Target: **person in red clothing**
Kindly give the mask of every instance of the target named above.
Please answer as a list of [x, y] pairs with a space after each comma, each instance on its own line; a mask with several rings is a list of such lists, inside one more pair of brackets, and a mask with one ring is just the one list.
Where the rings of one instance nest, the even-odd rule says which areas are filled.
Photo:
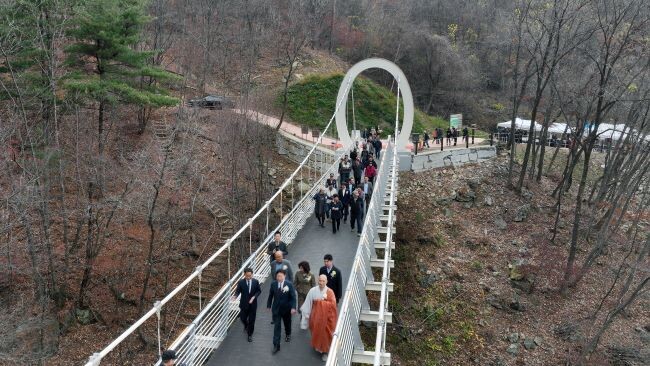
[[364, 176], [368, 178], [370, 182], [374, 184], [374, 180], [377, 173], [377, 171], [376, 167], [372, 164], [368, 164], [368, 165], [365, 170], [364, 175]]

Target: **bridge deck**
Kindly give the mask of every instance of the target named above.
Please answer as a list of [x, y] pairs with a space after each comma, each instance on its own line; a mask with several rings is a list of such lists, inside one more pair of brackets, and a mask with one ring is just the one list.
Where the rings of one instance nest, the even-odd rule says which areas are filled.
[[[253, 343], [247, 342], [247, 337], [239, 320], [231, 327], [226, 338], [219, 348], [213, 352], [207, 364], [208, 366], [227, 365], [241, 365], [245, 366], [270, 365], [322, 365], [321, 356], [311, 348], [309, 331], [299, 329], [300, 317], [297, 313], [292, 320], [292, 338], [290, 343], [284, 342], [284, 328], [281, 340], [281, 351], [272, 356], [272, 344], [273, 328], [270, 311], [266, 310], [266, 302], [271, 281], [269, 277], [262, 286], [263, 290], [258, 307]], [[323, 264], [323, 256], [328, 253], [332, 254], [334, 258], [334, 264], [344, 273], [343, 282], [344, 289], [347, 284], [358, 243], [358, 238], [355, 231], [351, 233], [349, 220], [345, 223], [341, 222], [341, 230], [333, 235], [330, 221], [325, 223], [325, 229], [319, 226], [316, 218], [312, 216], [298, 233], [295, 239], [289, 248], [289, 254], [286, 258], [291, 261], [294, 272], [298, 271], [297, 264], [304, 259], [310, 263], [312, 273], [316, 275]]]

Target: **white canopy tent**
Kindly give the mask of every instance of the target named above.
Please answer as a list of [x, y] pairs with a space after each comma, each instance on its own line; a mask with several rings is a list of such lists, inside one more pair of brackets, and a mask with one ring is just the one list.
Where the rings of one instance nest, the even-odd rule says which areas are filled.
[[[531, 120], [522, 119], [518, 117], [517, 117], [515, 121], [515, 129], [518, 130], [529, 131], [531, 124]], [[503, 128], [511, 128], [511, 120], [508, 121], [500, 123], [498, 123], [497, 126]], [[537, 123], [535, 121], [534, 124], [535, 131], [541, 131], [542, 127], [543, 126]]]

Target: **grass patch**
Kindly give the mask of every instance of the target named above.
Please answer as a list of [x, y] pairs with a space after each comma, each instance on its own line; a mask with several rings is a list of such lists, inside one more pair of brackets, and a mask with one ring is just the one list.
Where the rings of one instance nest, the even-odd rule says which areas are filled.
[[[331, 75], [309, 75], [299, 82], [289, 87], [287, 113], [290, 119], [299, 124], [314, 128], [324, 129], [335, 108], [335, 102], [339, 87], [345, 75], [339, 74]], [[396, 101], [395, 95], [388, 89], [366, 78], [358, 77], [354, 82], [354, 87], [356, 125], [358, 129], [377, 126], [384, 131], [384, 136], [394, 133]], [[425, 130], [431, 131], [435, 127], [448, 127], [448, 121], [442, 118], [428, 115], [419, 110], [415, 110], [413, 132], [421, 133]], [[348, 127], [352, 128], [352, 103], [349, 97], [348, 104]], [[403, 105], [400, 105], [400, 122], [403, 117]], [[282, 102], [281, 94], [276, 101], [279, 106]]]

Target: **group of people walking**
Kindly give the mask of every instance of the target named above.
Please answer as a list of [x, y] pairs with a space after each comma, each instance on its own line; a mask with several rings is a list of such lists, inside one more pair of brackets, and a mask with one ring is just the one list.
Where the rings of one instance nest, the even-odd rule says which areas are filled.
[[[311, 346], [320, 353], [323, 361], [327, 361], [327, 353], [331, 344], [338, 316], [337, 305], [342, 297], [343, 289], [342, 273], [335, 265], [332, 254], [325, 254], [323, 258], [324, 264], [319, 270], [318, 275], [312, 274], [309, 262], [305, 261], [298, 262], [298, 271], [294, 273], [292, 263], [286, 258], [288, 255], [287, 244], [283, 242], [281, 232], [276, 231], [272, 241], [267, 246], [267, 253], [270, 258], [271, 275], [273, 280], [270, 284], [266, 301], [267, 310], [272, 314], [273, 336], [272, 355], [280, 351], [282, 330], [284, 325], [285, 342], [291, 342], [293, 315], [300, 313], [300, 329], [311, 331]], [[373, 193], [373, 185], [377, 172], [378, 165], [375, 159], [380, 157], [382, 145], [375, 128], [366, 133], [366, 139], [359, 152], [357, 146], [340, 160], [337, 179], [332, 173], [324, 186], [313, 198], [315, 202], [315, 214], [322, 228], [326, 220], [331, 221], [333, 234], [340, 230], [341, 218], [345, 224], [349, 216], [352, 231], [357, 230], [357, 235], [361, 235], [363, 219]], [[258, 302], [263, 292], [261, 284], [254, 276], [253, 268], [245, 268], [243, 278], [237, 282], [232, 300], [239, 298], [239, 317], [249, 342], [253, 342]], [[173, 350], [164, 351], [162, 358], [166, 365], [172, 365], [177, 356]]]
[[[356, 147], [349, 154], [345, 154], [339, 164], [338, 171], [339, 175], [338, 180], [332, 172], [326, 182], [326, 187], [320, 188], [318, 193], [312, 198], [315, 202], [314, 211], [320, 226], [325, 227], [325, 220], [331, 221], [333, 234], [340, 230], [341, 219], [346, 224], [349, 216], [352, 231], [356, 230], [359, 237], [362, 230], [362, 224], [364, 216], [372, 196], [374, 179], [377, 175], [378, 166], [373, 155], [368, 152], [367, 144], [363, 144], [361, 154], [359, 154]], [[381, 148], [375, 148], [375, 154], [380, 154]]]
[[[311, 346], [320, 353], [324, 362], [328, 354], [337, 320], [337, 305], [341, 298], [343, 290], [342, 273], [334, 264], [332, 254], [324, 254], [324, 264], [320, 269], [317, 276], [312, 273], [309, 262], [301, 261], [298, 265], [298, 271], [294, 273], [291, 262], [284, 257], [288, 255], [287, 246], [281, 239], [281, 232], [275, 232], [273, 241], [267, 245], [267, 252], [270, 256], [271, 273], [273, 280], [270, 285], [266, 305], [272, 316], [273, 332], [273, 344], [272, 355], [280, 351], [282, 330], [284, 325], [285, 342], [290, 342], [292, 334], [292, 319], [296, 312], [300, 314], [300, 329], [311, 331]], [[236, 285], [234, 297], [239, 296], [240, 318], [248, 338], [248, 342], [253, 342], [258, 299], [262, 293], [262, 288], [258, 280], [254, 278], [252, 268], [245, 268], [243, 277]]]
[[422, 146], [425, 147], [430, 148], [429, 142], [432, 138], [436, 145], [443, 143], [443, 140], [446, 136], [446, 144], [450, 146], [453, 140], [453, 146], [456, 146], [459, 133], [462, 133], [462, 141], [466, 141], [469, 137], [469, 131], [467, 127], [464, 127], [461, 132], [455, 127], [447, 128], [445, 132], [442, 128], [435, 128], [430, 136], [427, 130], [425, 130], [423, 135]]

